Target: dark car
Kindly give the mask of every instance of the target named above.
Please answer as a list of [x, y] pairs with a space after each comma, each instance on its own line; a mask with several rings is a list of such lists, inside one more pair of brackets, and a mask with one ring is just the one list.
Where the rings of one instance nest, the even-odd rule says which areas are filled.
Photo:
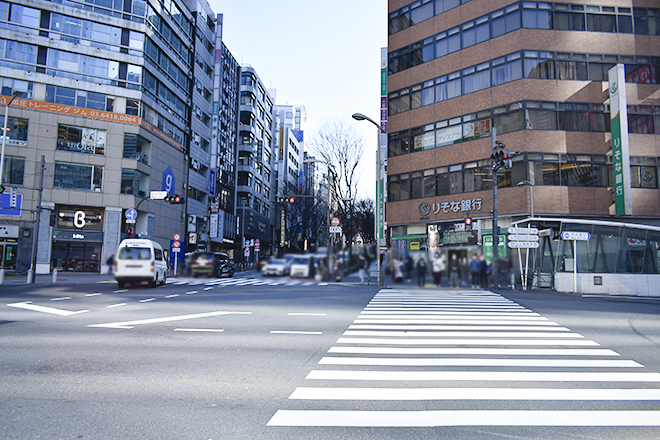
[[270, 256], [262, 256], [257, 260], [256, 267], [257, 271], [261, 271], [264, 266], [269, 263], [272, 259], [272, 257]]
[[190, 274], [195, 277], [202, 275], [221, 277], [226, 276], [233, 277], [234, 273], [234, 269], [233, 262], [228, 255], [222, 253], [202, 252], [196, 252], [191, 255], [190, 262]]

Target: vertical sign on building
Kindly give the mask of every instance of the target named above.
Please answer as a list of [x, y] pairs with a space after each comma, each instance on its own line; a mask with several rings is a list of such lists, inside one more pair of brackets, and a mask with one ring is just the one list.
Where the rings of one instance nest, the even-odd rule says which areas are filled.
[[618, 64], [609, 71], [609, 87], [612, 142], [614, 187], [616, 215], [632, 215], [631, 182], [628, 126], [627, 103], [625, 80], [625, 70], [623, 64]]
[[378, 161], [377, 187], [379, 211], [378, 226], [380, 241], [379, 246], [386, 246], [386, 218], [385, 214], [386, 208], [386, 198], [387, 190], [386, 186], [387, 160], [387, 133], [388, 111], [388, 87], [387, 83], [388, 75], [388, 57], [387, 48], [381, 48], [381, 84], [380, 123], [381, 133], [380, 131], [377, 162]]

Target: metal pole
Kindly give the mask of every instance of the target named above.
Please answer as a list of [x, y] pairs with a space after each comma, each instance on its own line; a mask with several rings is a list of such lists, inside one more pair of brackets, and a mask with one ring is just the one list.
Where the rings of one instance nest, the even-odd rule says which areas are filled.
[[[492, 176], [493, 182], [493, 225], [492, 229], [493, 245], [493, 261], [492, 265], [493, 287], [498, 289], [499, 285], [499, 275], [498, 271], [499, 267], [499, 252], [498, 243], [499, 239], [498, 234], [498, 195], [497, 191], [498, 187], [497, 170], [493, 170]], [[496, 128], [492, 127], [492, 151], [494, 155], [497, 150], [496, 139]]]
[[378, 134], [376, 147], [376, 171], [375, 214], [374, 225], [375, 229], [376, 249], [377, 273], [377, 286], [381, 286], [383, 281], [381, 271], [381, 259], [380, 236], [380, 176], [380, 136], [381, 130], [380, 126], [377, 126], [378, 130]]
[[574, 278], [574, 293], [577, 294], [577, 240], [573, 240], [574, 246], [574, 257], [573, 261], [574, 269], [573, 280]]
[[533, 219], [534, 215], [534, 184], [531, 184], [530, 187], [531, 206], [531, 216]]
[[28, 272], [27, 279], [28, 284], [34, 283], [34, 278], [36, 267], [37, 252], [38, 234], [40, 223], [41, 205], [43, 189], [43, 182], [45, 163], [45, 156], [42, 154], [41, 163], [40, 181], [38, 201], [36, 209], [37, 215], [35, 222], [32, 245], [31, 266]]

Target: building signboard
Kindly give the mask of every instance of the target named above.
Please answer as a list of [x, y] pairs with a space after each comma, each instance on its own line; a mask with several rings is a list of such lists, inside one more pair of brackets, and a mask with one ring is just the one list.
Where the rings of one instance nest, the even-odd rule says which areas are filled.
[[424, 202], [420, 203], [418, 210], [420, 215], [423, 217], [428, 217], [432, 212], [434, 216], [441, 213], [441, 212], [445, 214], [463, 212], [473, 212], [482, 210], [482, 198], [477, 198], [473, 199], [465, 199], [457, 201], [456, 200], [447, 202], [434, 202], [431, 204]]
[[618, 64], [609, 70], [609, 91], [611, 111], [612, 150], [615, 208], [616, 215], [632, 215], [631, 181], [629, 143], [626, 87], [625, 78], [625, 69], [623, 64]]

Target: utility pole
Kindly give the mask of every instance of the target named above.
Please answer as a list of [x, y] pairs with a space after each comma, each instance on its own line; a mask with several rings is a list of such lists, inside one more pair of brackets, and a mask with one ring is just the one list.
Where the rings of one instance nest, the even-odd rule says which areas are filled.
[[[493, 259], [492, 268], [493, 284], [494, 288], [499, 288], [499, 255], [498, 212], [498, 176], [499, 164], [493, 159], [492, 167], [493, 169], [492, 173], [493, 187], [493, 225], [492, 229], [493, 247]], [[498, 146], [497, 144], [496, 129], [493, 125], [492, 130], [492, 157], [494, 158], [497, 153]]]
[[37, 253], [38, 233], [40, 225], [41, 205], [43, 189], [43, 183], [45, 163], [45, 156], [42, 155], [41, 162], [40, 180], [38, 202], [36, 208], [37, 213], [33, 235], [31, 259], [31, 265], [27, 275], [27, 284], [34, 283], [34, 279], [36, 268]]

